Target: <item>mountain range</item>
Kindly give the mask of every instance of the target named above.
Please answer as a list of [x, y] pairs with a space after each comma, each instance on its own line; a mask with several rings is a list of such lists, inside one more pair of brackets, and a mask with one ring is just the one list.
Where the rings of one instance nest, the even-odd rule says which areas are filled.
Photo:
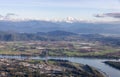
[[97, 33], [110, 34], [119, 34], [120, 32], [120, 23], [98, 23], [82, 22], [71, 22], [73, 23], [65, 22], [60, 22], [44, 21], [33, 20], [19, 21], [6, 21], [0, 20], [0, 31], [16, 32], [25, 33], [31, 33], [42, 32], [46, 32], [59, 30], [71, 32], [76, 33], [89, 33], [93, 34]]

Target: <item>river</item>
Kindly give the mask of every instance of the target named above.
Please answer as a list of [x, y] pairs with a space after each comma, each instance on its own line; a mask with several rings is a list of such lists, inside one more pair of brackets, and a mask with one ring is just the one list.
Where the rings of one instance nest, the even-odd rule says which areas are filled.
[[[58, 59], [69, 60], [69, 61], [78, 63], [85, 64], [89, 65], [101, 70], [102, 71], [111, 77], [120, 77], [120, 70], [114, 68], [109, 66], [109, 65], [104, 64], [103, 62], [106, 61], [112, 61], [116, 59], [103, 59], [89, 58], [85, 58], [71, 57], [48, 57], [48, 59]], [[23, 57], [19, 56], [4, 56], [0, 55], [0, 58], [11, 58], [20, 59], [24, 59], [28, 57], [22, 56]], [[38, 57], [29, 57], [32, 59], [44, 59], [46, 58]]]

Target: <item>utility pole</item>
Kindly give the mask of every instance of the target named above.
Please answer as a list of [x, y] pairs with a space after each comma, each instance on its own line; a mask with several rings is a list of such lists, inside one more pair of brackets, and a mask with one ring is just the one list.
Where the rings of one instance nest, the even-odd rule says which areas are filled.
[[48, 65], [48, 51], [50, 50], [46, 49], [45, 50], [45, 61]]

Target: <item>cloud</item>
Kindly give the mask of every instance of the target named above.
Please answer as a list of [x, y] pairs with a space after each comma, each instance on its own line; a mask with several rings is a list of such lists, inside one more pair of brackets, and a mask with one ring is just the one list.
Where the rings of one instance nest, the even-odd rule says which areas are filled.
[[7, 13], [7, 14], [3, 16], [4, 15], [0, 15], [0, 19], [3, 20], [9, 20], [15, 17], [15, 16], [19, 16], [13, 13]]
[[14, 16], [18, 16], [16, 14], [12, 13], [7, 13], [4, 17], [4, 19], [9, 19]]
[[0, 18], [3, 18], [2, 14], [1, 16], [0, 14]]
[[103, 14], [98, 14], [94, 15], [94, 17], [101, 18], [106, 17], [119, 18], [120, 18], [120, 13], [105, 13]]
[[120, 13], [107, 13], [104, 15], [115, 18], [120, 18]]
[[106, 17], [102, 14], [98, 14], [94, 15], [94, 17], [101, 18]]

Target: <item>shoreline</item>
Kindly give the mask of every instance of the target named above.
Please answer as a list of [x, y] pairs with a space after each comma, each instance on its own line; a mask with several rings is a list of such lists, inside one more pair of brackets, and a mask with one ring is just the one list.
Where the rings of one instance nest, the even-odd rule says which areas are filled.
[[94, 68], [97, 70], [105, 77], [111, 77], [109, 75], [100, 69], [98, 68]]
[[[85, 58], [98, 59], [114, 59], [119, 60], [120, 58], [116, 57], [108, 56], [110, 57], [106, 56], [107, 57], [103, 56], [47, 56], [50, 57], [72, 57], [81, 58]], [[39, 57], [37, 56], [41, 57], [45, 57], [46, 56], [36, 55], [18, 55], [6, 54], [0, 54], [0, 56], [14, 56], [27, 57]]]

